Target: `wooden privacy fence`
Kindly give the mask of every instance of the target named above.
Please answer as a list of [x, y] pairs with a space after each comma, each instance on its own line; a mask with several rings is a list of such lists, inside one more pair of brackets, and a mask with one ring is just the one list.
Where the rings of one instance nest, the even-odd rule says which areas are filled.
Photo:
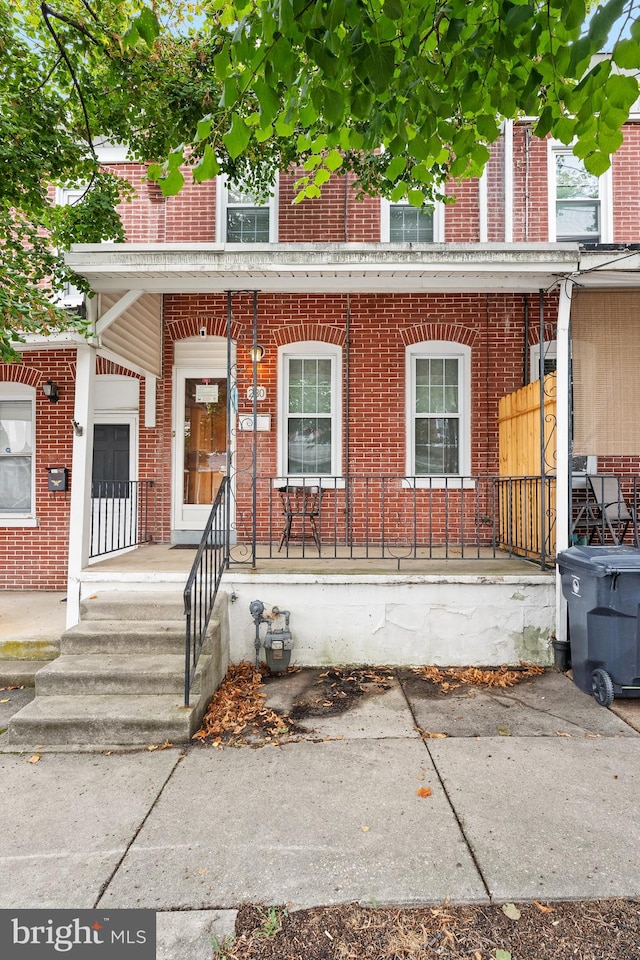
[[555, 464], [556, 458], [555, 434], [556, 420], [556, 373], [550, 373], [544, 379], [544, 400], [542, 417], [540, 381], [536, 381], [502, 398], [499, 403], [499, 474], [516, 479], [509, 484], [501, 485], [499, 500], [499, 524], [498, 535], [500, 543], [511, 544], [513, 551], [528, 557], [553, 557], [555, 553], [555, 526], [556, 504]]

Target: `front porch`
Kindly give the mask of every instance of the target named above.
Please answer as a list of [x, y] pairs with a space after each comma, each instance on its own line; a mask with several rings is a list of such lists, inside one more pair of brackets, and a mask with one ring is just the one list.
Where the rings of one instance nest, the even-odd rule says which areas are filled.
[[[259, 553], [272, 553], [271, 559], [257, 558], [254, 564], [245, 550], [243, 563], [235, 546], [220, 589], [227, 594], [231, 661], [255, 658], [255, 628], [248, 609], [252, 600], [261, 599], [268, 614], [274, 607], [290, 611], [294, 647], [291, 662], [300, 665], [355, 664], [385, 664], [494, 665], [524, 661], [547, 664], [552, 661], [550, 642], [555, 626], [555, 574], [518, 557], [487, 548], [477, 548], [478, 556], [473, 559], [450, 556], [421, 554], [414, 557], [371, 556], [354, 560], [345, 546], [332, 557], [310, 555], [307, 545], [289, 545], [289, 555], [278, 556], [276, 543], [262, 544]], [[83, 569], [78, 584], [81, 598], [113, 592], [154, 591], [182, 594], [196, 551], [162, 544], [149, 544], [117, 557], [108, 558]]]

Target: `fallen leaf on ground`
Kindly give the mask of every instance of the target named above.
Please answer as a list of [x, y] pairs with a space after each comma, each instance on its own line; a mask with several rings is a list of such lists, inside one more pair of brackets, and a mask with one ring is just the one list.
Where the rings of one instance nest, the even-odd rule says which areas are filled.
[[505, 915], [509, 918], [515, 921], [519, 920], [521, 917], [521, 912], [514, 903], [506, 903], [502, 905], [502, 910]]
[[534, 899], [532, 902], [537, 908], [539, 910], [544, 913], [549, 913], [554, 912], [554, 908], [543, 904], [538, 901]]
[[535, 665], [522, 662], [519, 668], [504, 666], [496, 668], [441, 668], [433, 666], [424, 666], [413, 670], [416, 675], [439, 685], [443, 692], [447, 693], [464, 685], [474, 685], [503, 688], [515, 685], [531, 677], [543, 674], [545, 668]]
[[362, 826], [361, 827], [361, 831], [364, 833], [369, 832], [370, 828], [368, 825], [364, 825]]
[[571, 738], [572, 737], [571, 733], [558, 731], [556, 734], [559, 737], [567, 738]]
[[41, 757], [41, 755], [37, 754], [35, 754], [30, 757], [29, 757], [27, 762], [31, 764], [34, 764], [40, 761]]
[[505, 950], [498, 948], [495, 955], [495, 960], [512, 960], [512, 955], [510, 951]]
[[428, 787], [422, 787], [417, 790], [416, 793], [419, 797], [425, 798], [431, 796], [432, 790]]
[[1, 700], [0, 698], [0, 703], [7, 703], [11, 702], [11, 698], [2, 698]]

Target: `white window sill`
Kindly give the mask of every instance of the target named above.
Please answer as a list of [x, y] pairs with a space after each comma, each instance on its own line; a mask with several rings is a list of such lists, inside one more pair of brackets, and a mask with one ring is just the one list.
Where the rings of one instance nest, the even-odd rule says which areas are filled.
[[34, 528], [39, 526], [39, 522], [37, 518], [26, 516], [20, 516], [10, 515], [4, 516], [0, 515], [0, 527], [9, 527]]
[[344, 489], [346, 485], [344, 478], [337, 477], [301, 476], [287, 476], [272, 479], [272, 485], [274, 489], [288, 486], [308, 487], [319, 486], [326, 490], [339, 489]]
[[445, 489], [449, 490], [462, 489], [476, 489], [476, 480], [470, 477], [448, 476], [425, 476], [423, 477], [405, 477], [402, 481], [402, 485], [404, 489]]

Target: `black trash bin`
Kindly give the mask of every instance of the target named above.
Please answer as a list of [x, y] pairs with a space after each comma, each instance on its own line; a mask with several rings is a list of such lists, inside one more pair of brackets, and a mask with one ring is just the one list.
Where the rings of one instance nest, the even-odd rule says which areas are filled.
[[593, 695], [600, 705], [609, 706], [615, 697], [640, 697], [640, 639], [638, 631], [640, 596], [640, 549], [624, 546], [575, 546], [561, 552], [556, 559], [561, 575], [563, 594], [568, 603], [569, 631], [573, 680], [580, 689]]

